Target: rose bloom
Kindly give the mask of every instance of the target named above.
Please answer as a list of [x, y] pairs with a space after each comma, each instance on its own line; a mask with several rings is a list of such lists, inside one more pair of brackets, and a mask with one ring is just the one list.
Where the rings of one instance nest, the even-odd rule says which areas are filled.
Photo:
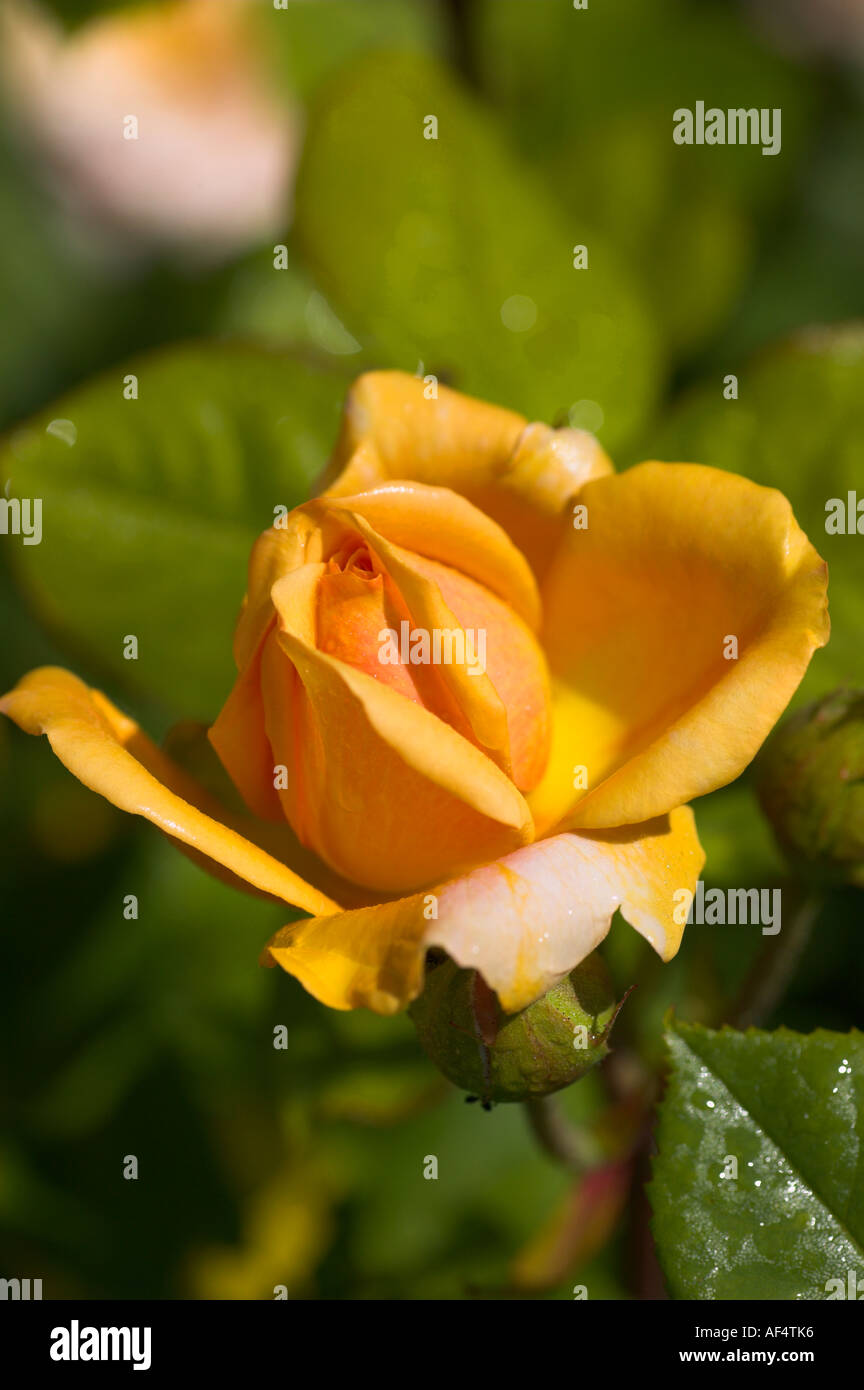
[[[394, 371], [363, 375], [350, 393], [325, 492], [274, 523], [256, 542], [234, 647], [239, 676], [208, 737], [249, 811], [225, 810], [105, 698], [62, 669], [35, 670], [0, 705], [24, 731], [46, 734], [58, 756], [82, 781], [125, 810], [145, 816], [214, 871], [310, 914], [280, 930], [264, 952], [326, 1005], [392, 1013], [422, 990], [425, 953], [434, 945], [481, 974], [509, 1013], [525, 1007], [583, 960], [607, 934], [615, 909], [668, 961], [683, 936], [675, 893], [695, 888], [704, 859], [688, 801], [733, 780], [753, 757], [798, 685], [815, 648], [827, 641], [826, 570], [780, 493], [725, 472], [693, 464], [643, 463], [618, 476], [592, 435], [549, 427], [443, 388], [430, 400], [422, 382]], [[406, 661], [402, 623], [408, 633], [486, 633], [485, 670], [455, 643], [439, 664]], [[381, 660], [388, 631], [400, 639]]]
[[[287, 213], [291, 178], [299, 147], [299, 117], [271, 91], [263, 56], [257, 49], [248, 0], [168, 0], [94, 18], [68, 36], [45, 10], [27, 0], [6, 0], [0, 15], [4, 76], [21, 134], [37, 147], [61, 196], [74, 211], [132, 233], [144, 240], [208, 246], [221, 253], [238, 248], [282, 226]], [[137, 138], [124, 136], [130, 116], [137, 121]]]

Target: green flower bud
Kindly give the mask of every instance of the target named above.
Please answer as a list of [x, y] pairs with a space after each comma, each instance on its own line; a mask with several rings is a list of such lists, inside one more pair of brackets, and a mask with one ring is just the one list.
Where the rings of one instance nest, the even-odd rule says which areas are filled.
[[805, 864], [812, 877], [864, 884], [864, 691], [840, 690], [807, 707], [780, 727], [766, 745], [757, 763], [757, 794], [784, 852], [799, 869]]
[[427, 971], [424, 993], [412, 1004], [410, 1013], [425, 1051], [449, 1080], [480, 1098], [485, 1103], [536, 1099], [574, 1083], [608, 1054], [607, 1036], [617, 1010], [609, 974], [596, 952], [542, 997], [516, 1015], [504, 1015], [495, 996], [475, 970], [461, 969], [447, 958]]

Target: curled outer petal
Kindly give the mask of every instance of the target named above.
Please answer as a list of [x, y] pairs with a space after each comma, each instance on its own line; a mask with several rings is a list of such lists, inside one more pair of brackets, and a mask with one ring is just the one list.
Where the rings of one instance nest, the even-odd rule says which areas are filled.
[[266, 954], [326, 1005], [343, 1009], [364, 1006], [389, 1014], [405, 1006], [422, 988], [424, 955], [428, 946], [439, 945], [461, 966], [479, 969], [507, 1012], [515, 1012], [529, 1004], [588, 955], [606, 935], [616, 908], [666, 960], [676, 953], [684, 927], [675, 921], [679, 889], [694, 892], [704, 859], [690, 809], [683, 806], [668, 816], [628, 830], [593, 834], [564, 833], [522, 849], [445, 884], [429, 894], [416, 894], [390, 903], [304, 921], [283, 928], [270, 942]]
[[339, 497], [371, 489], [394, 478], [438, 485], [459, 493], [502, 526], [539, 575], [544, 570], [569, 502], [589, 479], [609, 474], [613, 467], [595, 438], [584, 431], [529, 424], [519, 415], [439, 386], [435, 398], [428, 398], [422, 381], [401, 372], [387, 371], [361, 375], [348, 394], [340, 438], [324, 479], [327, 497]]
[[[814, 650], [828, 641], [827, 567], [798, 526], [787, 499], [742, 477], [699, 465], [651, 463], [585, 485], [579, 500], [587, 509], [587, 528], [567, 531], [543, 585], [544, 620], [543, 643], [550, 665], [553, 693], [553, 747], [546, 775], [529, 800], [541, 835], [551, 828], [598, 828], [637, 824], [734, 780], [751, 760], [800, 683]], [[587, 769], [587, 789], [574, 793], [575, 768]]]
[[102, 695], [65, 670], [48, 667], [33, 671], [0, 701], [0, 709], [28, 734], [45, 734], [58, 758], [81, 782], [123, 810], [148, 819], [170, 837], [265, 894], [314, 914], [339, 910], [334, 901], [216, 816], [198, 808], [197, 801], [208, 803], [209, 799], [135, 724]]

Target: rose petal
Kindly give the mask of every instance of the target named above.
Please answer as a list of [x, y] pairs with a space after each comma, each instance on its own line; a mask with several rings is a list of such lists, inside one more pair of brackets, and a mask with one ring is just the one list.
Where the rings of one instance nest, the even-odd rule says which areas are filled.
[[279, 761], [268, 736], [266, 712], [262, 689], [262, 660], [275, 631], [276, 615], [270, 593], [281, 576], [292, 581], [281, 589], [289, 623], [309, 640], [314, 640], [317, 584], [325, 571], [324, 564], [302, 563], [309, 534], [299, 539], [296, 531], [286, 533], [270, 529], [259, 540], [250, 563], [250, 574], [256, 582], [238, 625], [237, 656], [245, 662], [227, 700], [211, 728], [208, 737], [230, 777], [252, 811], [261, 818], [273, 821], [283, 820], [283, 803], [274, 786], [275, 766]]
[[[512, 768], [506, 708], [487, 674], [476, 665], [472, 671], [466, 642], [461, 653], [456, 648], [451, 652], [452, 660], [428, 665], [428, 674], [446, 688], [474, 740], [508, 776], [512, 776]], [[410, 615], [412, 627], [430, 634], [464, 630], [442, 595], [442, 583], [451, 578], [445, 569], [433, 562], [423, 562], [382, 538], [357, 515], [355, 522], [364, 538], [396, 585]], [[469, 587], [476, 592], [467, 596], [467, 605], [476, 608], [485, 596], [475, 581], [463, 579], [463, 591]], [[465, 626], [482, 626], [482, 611], [476, 624], [473, 620]], [[454, 586], [459, 577], [453, 571], [452, 579]], [[517, 621], [514, 615], [512, 622], [514, 629]]]
[[302, 510], [313, 517], [335, 510], [347, 510], [364, 518], [378, 535], [402, 549], [446, 565], [469, 576], [506, 601], [533, 630], [539, 627], [541, 609], [537, 583], [529, 566], [506, 532], [490, 518], [450, 488], [429, 486], [410, 481], [392, 481], [360, 494], [323, 499], [306, 505]]
[[605, 936], [617, 907], [665, 960], [676, 953], [684, 927], [674, 921], [680, 888], [694, 893], [704, 859], [690, 809], [683, 806], [668, 816], [628, 830], [595, 835], [566, 833], [519, 850], [426, 894], [415, 894], [395, 902], [296, 923], [282, 929], [268, 945], [269, 956], [326, 1005], [342, 1009], [364, 1006], [388, 1014], [406, 1006], [422, 987], [423, 957], [428, 946], [441, 945], [460, 966], [477, 969], [499, 996], [503, 1009], [514, 1013], [529, 1004], [582, 961]]
[[[294, 781], [286, 805], [298, 835], [344, 878], [384, 892], [401, 892], [463, 870], [532, 840], [533, 826], [523, 796], [489, 758], [433, 714], [369, 676], [316, 650], [300, 633], [280, 629], [277, 638], [304, 691], [303, 698], [280, 689], [273, 669], [263, 682], [271, 746], [291, 749]], [[274, 592], [279, 605], [282, 585]]]
[[327, 497], [347, 497], [395, 479], [442, 486], [461, 494], [502, 527], [539, 575], [545, 570], [569, 502], [588, 479], [611, 472], [610, 462], [593, 436], [578, 430], [553, 430], [543, 424], [528, 424], [521, 416], [438, 385], [436, 398], [427, 400], [425, 382], [398, 371], [372, 372], [358, 378], [348, 396], [340, 437], [325, 479]]
[[[624, 474], [588, 483], [579, 498], [587, 508], [587, 529], [568, 530], [543, 586], [545, 646], [553, 681], [553, 748], [546, 776], [530, 800], [541, 833], [552, 826], [596, 828], [639, 823], [733, 780], [750, 762], [801, 681], [813, 651], [827, 641], [826, 567], [797, 524], [785, 497], [736, 475], [696, 465], [645, 463]], [[587, 768], [588, 794], [574, 790], [574, 768]], [[738, 659], [724, 657], [729, 637], [738, 639]]]
[[103, 695], [63, 669], [46, 667], [32, 671], [0, 703], [0, 709], [29, 734], [46, 734], [57, 757], [79, 780], [122, 810], [145, 817], [172, 838], [223, 867], [262, 892], [310, 912], [338, 911], [336, 903], [226, 824], [197, 808], [193, 801], [209, 804], [209, 797]]

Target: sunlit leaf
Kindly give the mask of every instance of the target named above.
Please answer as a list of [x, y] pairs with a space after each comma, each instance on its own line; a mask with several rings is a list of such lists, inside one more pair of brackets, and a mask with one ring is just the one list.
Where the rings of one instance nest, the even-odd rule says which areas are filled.
[[[456, 387], [542, 419], [565, 423], [570, 411], [612, 447], [632, 434], [649, 411], [658, 385], [658, 347], [655, 332], [624, 269], [589, 215], [563, 217], [530, 170], [515, 163], [489, 118], [442, 67], [420, 56], [377, 55], [344, 71], [312, 112], [297, 189], [296, 226], [298, 244], [337, 314], [382, 365], [439, 375]], [[574, 247], [587, 247], [587, 268], [574, 268]]]

